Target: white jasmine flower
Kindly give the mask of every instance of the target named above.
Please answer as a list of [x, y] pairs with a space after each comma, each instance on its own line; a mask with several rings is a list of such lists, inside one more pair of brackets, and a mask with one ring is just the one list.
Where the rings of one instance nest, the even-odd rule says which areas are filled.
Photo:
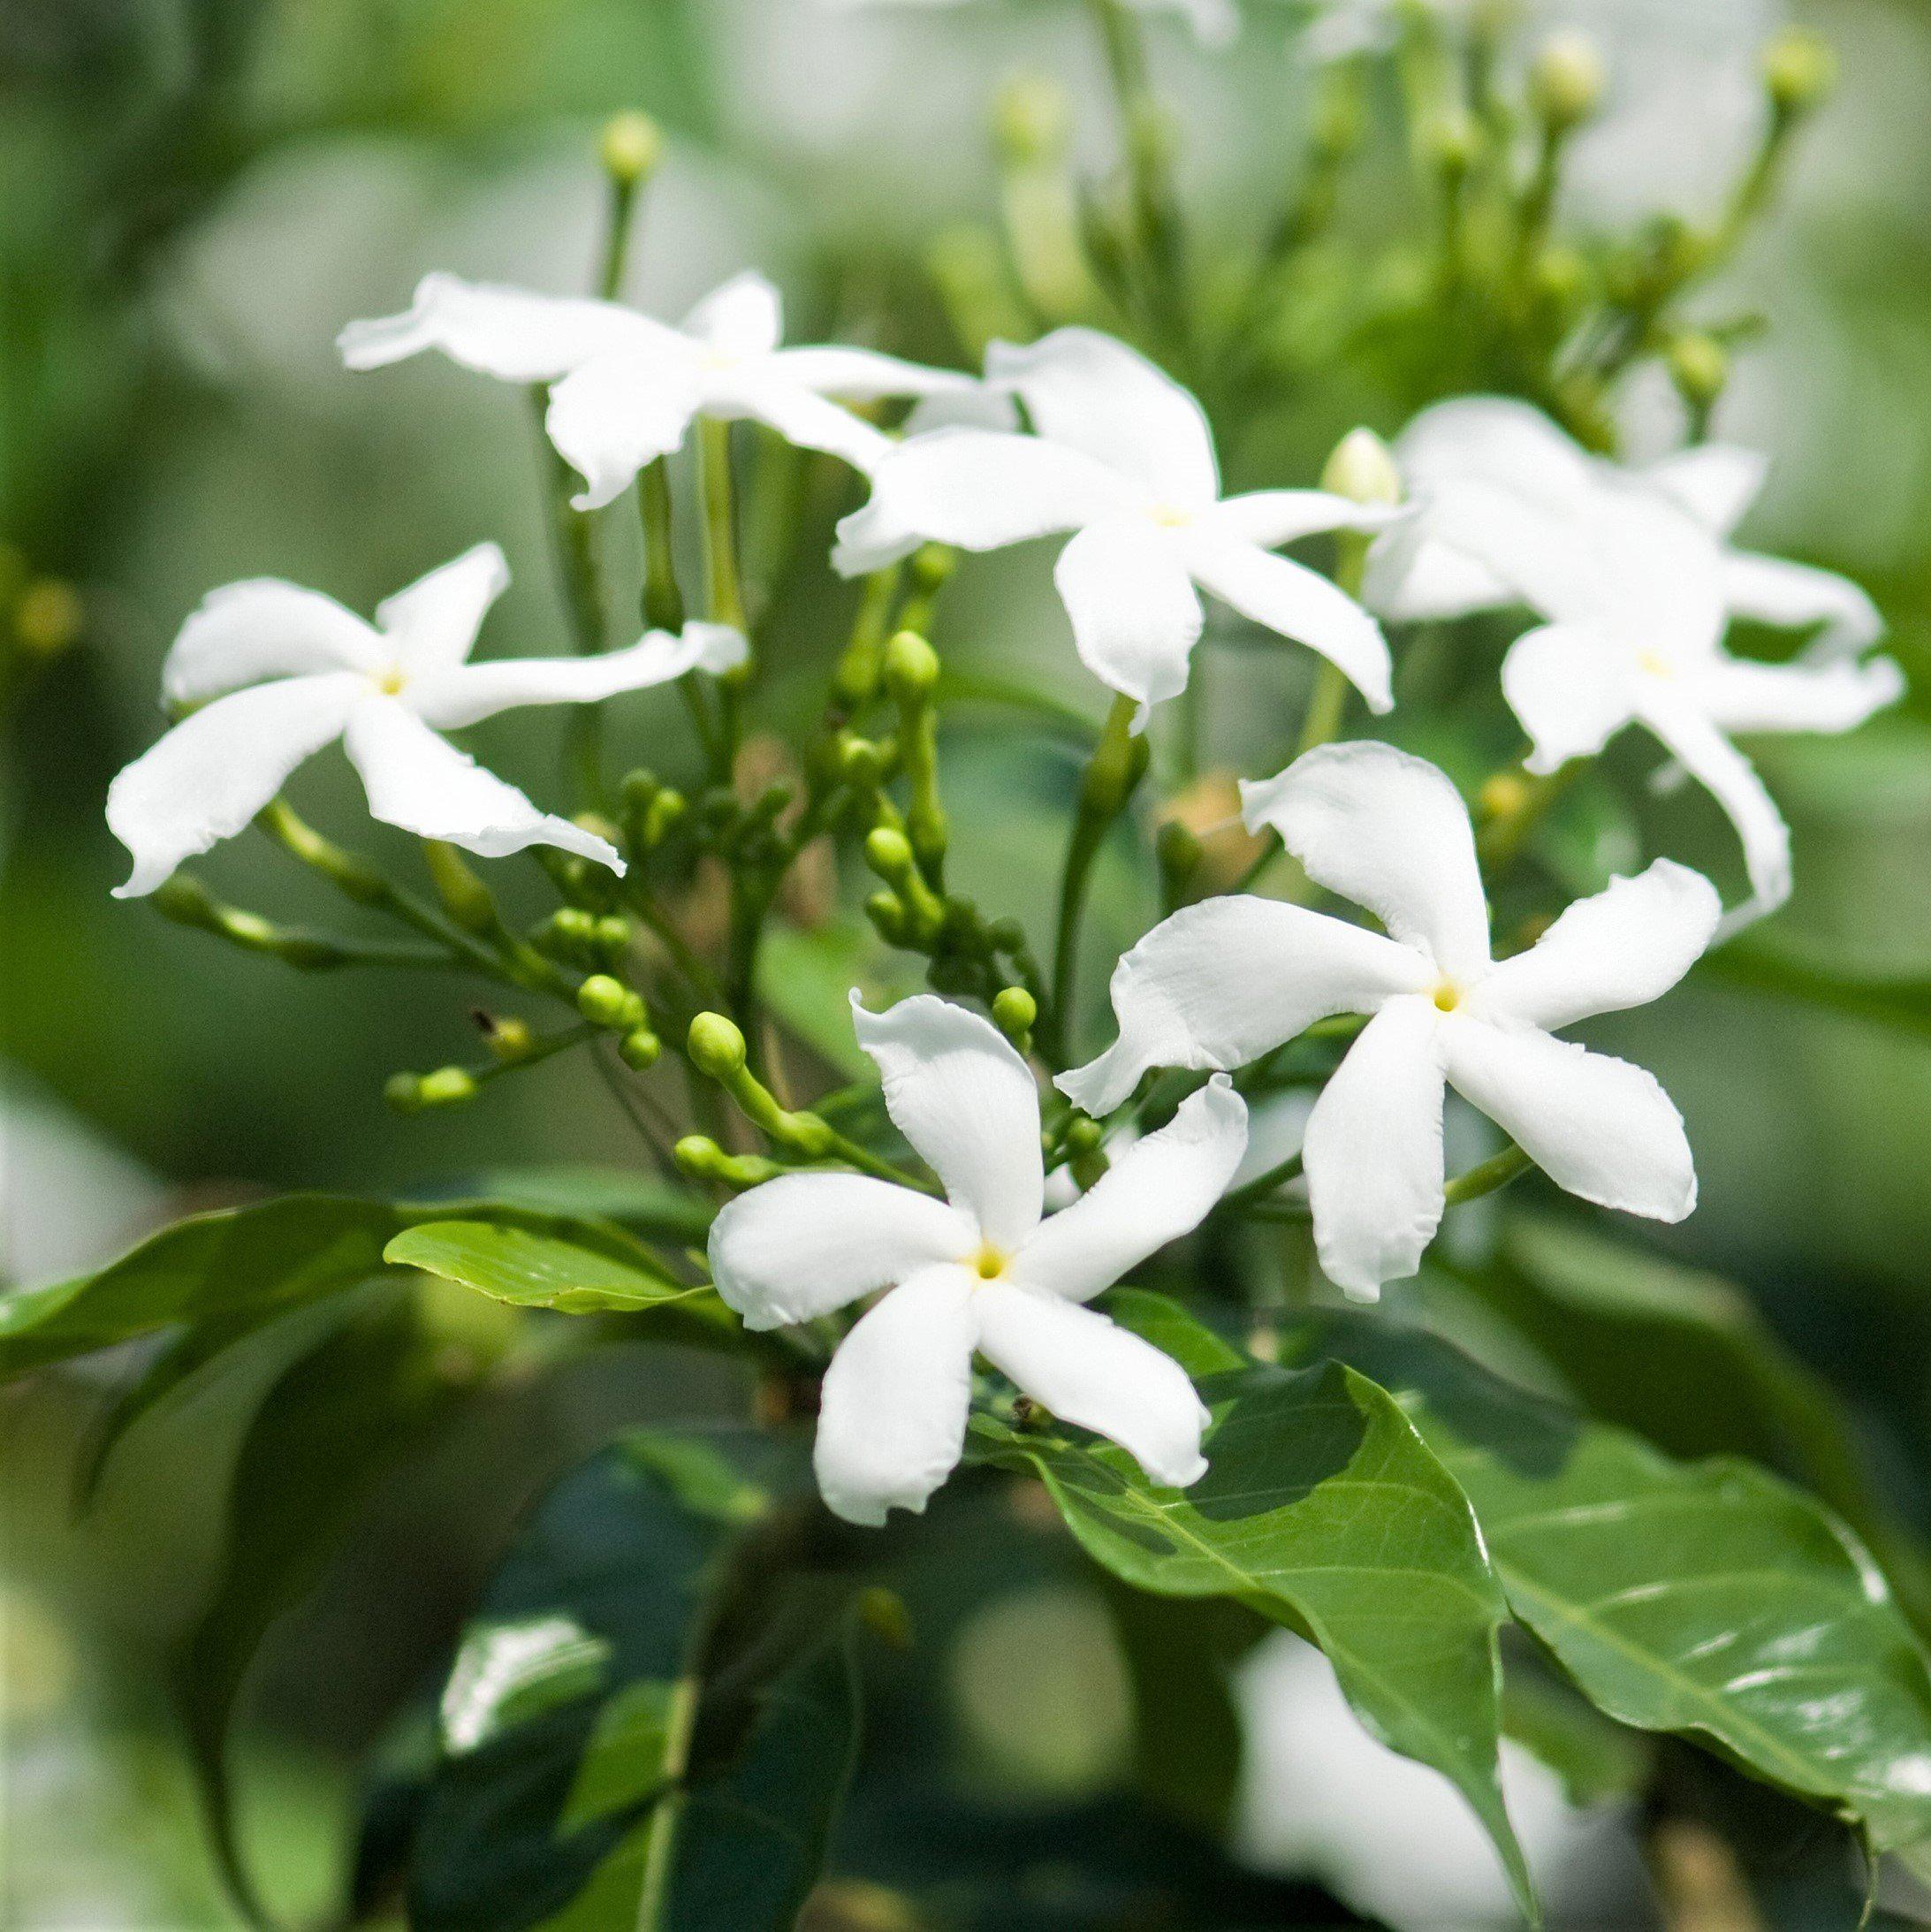
[[[1731, 733], [1850, 730], [1902, 694], [1902, 674], [1890, 658], [1859, 659], [1882, 628], [1869, 598], [1843, 577], [1730, 547], [1726, 540], [1762, 481], [1761, 460], [1728, 445], [1688, 451], [1646, 472], [1630, 472], [1591, 455], [1526, 403], [1471, 397], [1426, 410], [1395, 442], [1395, 455], [1418, 506], [1414, 517], [1378, 540], [1368, 574], [1367, 601], [1387, 617], [1446, 617], [1523, 602], [1547, 620], [1513, 644], [1502, 666], [1503, 691], [1532, 742], [1531, 770], [1550, 772], [1572, 757], [1592, 755], [1628, 724], [1644, 725], [1720, 802], [1742, 840], [1755, 912], [1771, 909], [1790, 895], [1789, 829], [1753, 768], [1730, 741]], [[1777, 666], [1735, 658], [1722, 644], [1732, 616], [1788, 627], [1825, 627], [1808, 652]]]
[[615, 302], [541, 294], [433, 273], [422, 279], [409, 311], [387, 318], [351, 323], [338, 339], [349, 368], [367, 370], [436, 348], [460, 365], [509, 382], [552, 384], [545, 421], [551, 443], [587, 482], [574, 506], [587, 510], [612, 502], [649, 462], [680, 447], [694, 417], [757, 419], [795, 445], [829, 453], [869, 469], [893, 442], [830, 397], [857, 400], [924, 395], [975, 386], [967, 375], [923, 367], [870, 350], [836, 346], [782, 348], [782, 298], [768, 279], [747, 270], [708, 294], [674, 327]]
[[[1188, 26], [1203, 46], [1218, 49], [1229, 44], [1239, 34], [1240, 14], [1233, 0], [1126, 0], [1127, 6], [1146, 16], [1174, 15]], [[893, 5], [916, 10], [951, 6], [963, 4], [963, 0], [820, 0], [828, 11], [852, 11], [878, 5]]]
[[624, 870], [610, 843], [559, 817], [547, 814], [437, 734], [519, 705], [590, 702], [668, 681], [696, 667], [719, 671], [742, 660], [745, 640], [728, 628], [694, 622], [680, 635], [651, 631], [632, 648], [593, 657], [467, 662], [484, 615], [509, 581], [498, 546], [485, 542], [384, 601], [372, 625], [323, 595], [274, 578], [245, 581], [212, 591], [185, 623], [163, 665], [163, 693], [172, 704], [199, 706], [115, 779], [108, 794], [108, 825], [135, 856], [133, 874], [116, 896], [145, 895], [163, 882], [178, 864], [247, 826], [304, 760], [339, 737], [362, 780], [373, 817], [491, 857], [544, 842]]
[[1205, 625], [1197, 585], [1259, 625], [1311, 646], [1339, 666], [1378, 712], [1390, 708], [1388, 653], [1378, 624], [1354, 601], [1320, 574], [1272, 552], [1273, 546], [1321, 531], [1380, 529], [1389, 513], [1317, 490], [1266, 491], [1222, 498], [1212, 435], [1197, 399], [1155, 366], [1117, 340], [1093, 330], [1068, 326], [1025, 348], [995, 343], [987, 354], [987, 385], [1019, 397], [1038, 434], [1027, 436], [970, 427], [947, 428], [904, 441], [874, 470], [871, 500], [840, 523], [834, 566], [848, 576], [874, 570], [931, 540], [982, 551], [1045, 536], [1072, 532], [1054, 571], [1082, 659], [1105, 684], [1137, 702], [1143, 727], [1151, 706], [1185, 689], [1190, 653]]
[[1199, 1439], [1207, 1417], [1185, 1373], [1163, 1352], [1083, 1305], [1162, 1246], [1194, 1228], [1225, 1190], [1245, 1146], [1245, 1107], [1224, 1078], [1190, 1098], [1167, 1127], [1137, 1143], [1080, 1201], [1044, 1221], [1038, 1094], [1027, 1064], [989, 1022], [941, 999], [922, 994], [873, 1015], [853, 998], [858, 1039], [881, 1069], [886, 1104], [900, 1131], [942, 1180], [946, 1199], [856, 1174], [788, 1174], [749, 1190], [721, 1210], [710, 1237], [711, 1263], [718, 1294], [756, 1329], [807, 1321], [879, 1289], [887, 1289], [843, 1339], [825, 1375], [814, 1463], [825, 1503], [848, 1520], [878, 1525], [893, 1505], [918, 1511], [958, 1462], [967, 1420], [975, 1350], [1055, 1416], [1117, 1441], [1157, 1483], [1184, 1487], [1205, 1472]]
[[1155, 928], [1120, 961], [1111, 988], [1121, 1038], [1105, 1055], [1057, 1081], [1077, 1105], [1098, 1115], [1118, 1107], [1149, 1068], [1235, 1069], [1340, 1012], [1372, 1015], [1318, 1099], [1307, 1123], [1303, 1157], [1322, 1268], [1346, 1292], [1372, 1300], [1384, 1282], [1414, 1273], [1444, 1212], [1443, 1111], [1446, 1084], [1496, 1122], [1563, 1189], [1601, 1205], [1673, 1222], [1694, 1207], [1696, 1176], [1679, 1114], [1648, 1072], [1554, 1037], [1578, 1019], [1650, 1001], [1677, 982], [1709, 943], [1721, 911], [1714, 890], [1700, 875], [1666, 859], [1570, 908], [1528, 953], [1493, 962], [1486, 903], [1467, 811], [1445, 775], [1425, 762], [1377, 742], [1353, 742], [1311, 750], [1274, 780], [1242, 787], [1249, 827], [1272, 826], [1318, 884], [1372, 910], [1386, 935], [1286, 902], [1235, 894], [1186, 907]]

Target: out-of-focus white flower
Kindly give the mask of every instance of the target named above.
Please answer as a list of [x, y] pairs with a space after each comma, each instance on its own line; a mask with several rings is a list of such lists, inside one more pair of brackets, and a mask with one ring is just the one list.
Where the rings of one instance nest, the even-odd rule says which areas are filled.
[[545, 295], [433, 273], [422, 279], [410, 308], [397, 316], [351, 323], [338, 339], [349, 368], [367, 370], [436, 348], [460, 365], [509, 382], [552, 384], [545, 420], [550, 440], [586, 481], [575, 507], [591, 509], [613, 500], [647, 463], [680, 447], [694, 417], [755, 418], [797, 445], [829, 453], [866, 470], [893, 446], [892, 440], [836, 401], [924, 395], [974, 386], [974, 379], [869, 350], [839, 346], [782, 347], [782, 298], [765, 278], [747, 270], [705, 296], [675, 328], [616, 302]]
[[[1234, 0], [1124, 0], [1132, 11], [1149, 16], [1172, 15], [1188, 26], [1203, 46], [1220, 48], [1230, 44], [1239, 33], [1240, 15]], [[827, 11], [851, 11], [883, 5], [929, 10], [964, 4], [964, 0], [819, 0]]]
[[134, 857], [134, 870], [117, 897], [152, 893], [179, 863], [245, 827], [304, 760], [339, 737], [361, 778], [374, 818], [493, 857], [542, 842], [624, 870], [608, 841], [537, 807], [437, 734], [520, 705], [591, 702], [669, 681], [697, 667], [718, 672], [743, 660], [745, 640], [727, 627], [694, 622], [680, 635], [650, 631], [633, 647], [599, 656], [467, 662], [485, 613], [509, 582], [498, 546], [485, 542], [384, 601], [372, 625], [323, 595], [277, 579], [247, 580], [211, 592], [184, 625], [163, 666], [163, 693], [172, 704], [199, 706], [115, 779], [108, 793], [107, 822]]
[[975, 1350], [1055, 1416], [1115, 1441], [1159, 1483], [1184, 1487], [1205, 1472], [1199, 1439], [1207, 1417], [1183, 1371], [1160, 1350], [1083, 1305], [1165, 1244], [1194, 1228], [1224, 1191], [1245, 1147], [1245, 1107], [1224, 1078], [1191, 1097], [1167, 1127], [1139, 1142], [1077, 1203], [1044, 1220], [1038, 1093], [1028, 1065], [988, 1021], [933, 995], [913, 996], [875, 1015], [853, 1000], [859, 1041], [878, 1065], [892, 1120], [944, 1184], [946, 1199], [856, 1174], [812, 1173], [780, 1175], [727, 1204], [712, 1227], [709, 1256], [718, 1294], [755, 1329], [811, 1320], [880, 1289], [888, 1290], [844, 1337], [825, 1375], [814, 1464], [827, 1506], [853, 1522], [880, 1525], [891, 1506], [918, 1511], [958, 1462], [967, 1420]]
[[[1589, 454], [1527, 403], [1468, 397], [1425, 411], [1397, 440], [1395, 450], [1417, 513], [1378, 541], [1368, 568], [1367, 601], [1387, 617], [1434, 619], [1522, 603], [1547, 620], [1517, 641], [1503, 663], [1503, 691], [1532, 742], [1531, 769], [1542, 772], [1596, 751], [1628, 724], [1643, 724], [1721, 803], [1742, 840], [1755, 913], [1780, 905], [1790, 891], [1789, 828], [1752, 765], [1730, 741], [1731, 733], [1850, 730], [1902, 694], [1903, 674], [1889, 658], [1859, 658], [1882, 628], [1871, 601], [1848, 579], [1734, 548], [1727, 540], [1763, 480], [1760, 459], [1725, 445], [1688, 451], [1646, 471], [1629, 471]], [[1775, 666], [1735, 658], [1722, 644], [1732, 616], [1792, 628], [1824, 627], [1811, 648], [1794, 662]]]
[[1386, 745], [1365, 742], [1319, 748], [1273, 780], [1242, 787], [1249, 827], [1272, 826], [1316, 883], [1370, 909], [1387, 936], [1291, 904], [1240, 894], [1208, 900], [1173, 914], [1121, 959], [1111, 988], [1121, 1037], [1108, 1053], [1056, 1083], [1090, 1114], [1110, 1112], [1152, 1066], [1235, 1069], [1339, 1012], [1372, 1015], [1314, 1105], [1303, 1150], [1318, 1252], [1327, 1275], [1351, 1296], [1373, 1300], [1384, 1282], [1415, 1272], [1444, 1209], [1443, 1107], [1447, 1084], [1499, 1124], [1558, 1185], [1603, 1206], [1674, 1222], [1695, 1206], [1694, 1167], [1677, 1110], [1647, 1071], [1554, 1037], [1556, 1031], [1590, 1015], [1643, 1004], [1673, 986], [1708, 945], [1721, 912], [1716, 893], [1702, 876], [1666, 859], [1570, 908], [1531, 950], [1496, 964], [1491, 958], [1487, 913], [1468, 813], [1447, 778], [1433, 765]]
[[1042, 536], [1072, 532], [1054, 570], [1083, 661], [1106, 685], [1137, 702], [1142, 727], [1152, 706], [1185, 689], [1191, 650], [1205, 625], [1197, 585], [1259, 625], [1311, 646], [1339, 666], [1378, 712], [1390, 708], [1389, 659], [1380, 628], [1360, 605], [1317, 572], [1272, 552], [1273, 546], [1322, 531], [1381, 529], [1390, 513], [1317, 490], [1268, 490], [1222, 498], [1212, 435], [1197, 399], [1155, 366], [1109, 335], [1069, 326], [1025, 348], [996, 342], [987, 353], [986, 384], [1022, 400], [1038, 434], [1027, 436], [969, 427], [942, 429], [903, 442], [874, 470], [870, 501], [840, 522], [834, 565], [848, 576], [877, 569], [931, 540], [982, 551]]

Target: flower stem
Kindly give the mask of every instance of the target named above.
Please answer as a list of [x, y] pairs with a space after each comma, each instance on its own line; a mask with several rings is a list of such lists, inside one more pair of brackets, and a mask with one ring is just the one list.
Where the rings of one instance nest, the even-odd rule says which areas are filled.
[[1503, 1188], [1533, 1166], [1530, 1156], [1519, 1147], [1511, 1144], [1498, 1154], [1480, 1163], [1448, 1183], [1445, 1190], [1445, 1201], [1451, 1206], [1479, 1198]]
[[1108, 829], [1124, 809], [1144, 771], [1147, 759], [1145, 739], [1131, 730], [1137, 706], [1132, 699], [1117, 696], [1084, 773], [1062, 878], [1057, 924], [1050, 1020], [1052, 1038], [1062, 1053], [1071, 1051], [1079, 936], [1091, 868]]
[[675, 1680], [666, 1713], [664, 1758], [666, 1785], [652, 1809], [645, 1844], [643, 1872], [635, 1924], [639, 1932], [659, 1932], [666, 1923], [676, 1842], [687, 1799], [684, 1787], [701, 1695], [701, 1680], [693, 1671]]

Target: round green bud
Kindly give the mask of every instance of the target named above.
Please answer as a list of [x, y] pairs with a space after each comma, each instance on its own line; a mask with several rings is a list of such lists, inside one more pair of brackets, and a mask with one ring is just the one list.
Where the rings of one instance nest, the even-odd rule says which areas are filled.
[[1104, 1129], [1099, 1122], [1083, 1114], [1075, 1116], [1068, 1125], [1063, 1138], [1063, 1145], [1069, 1157], [1077, 1158], [1090, 1154], [1099, 1147], [1104, 1138]]
[[171, 876], [148, 897], [153, 909], [172, 921], [194, 927], [218, 928], [220, 922], [219, 908], [204, 885], [188, 874], [178, 872]]
[[693, 1179], [709, 1179], [716, 1171], [718, 1163], [725, 1158], [722, 1148], [713, 1138], [701, 1135], [689, 1135], [680, 1139], [673, 1147], [673, 1157], [680, 1170]]
[[1066, 90], [1052, 78], [1033, 72], [1012, 74], [999, 88], [993, 99], [992, 128], [998, 146], [1009, 161], [1020, 164], [1053, 159], [1065, 149], [1073, 120], [1070, 101]]
[[613, 181], [625, 186], [635, 186], [653, 172], [661, 162], [665, 144], [661, 127], [650, 115], [635, 110], [617, 114], [605, 123], [597, 137], [599, 163]]
[[1533, 59], [1529, 76], [1530, 100], [1536, 114], [1550, 127], [1566, 130], [1588, 118], [1600, 107], [1607, 85], [1607, 71], [1601, 48], [1592, 35], [1574, 28], [1552, 34], [1543, 42]]
[[1008, 1038], [1016, 1041], [1029, 1035], [1038, 1018], [1038, 1004], [1033, 995], [1022, 986], [1006, 986], [993, 999], [992, 1010], [994, 1022]]
[[689, 1058], [699, 1071], [714, 1079], [725, 1081], [743, 1069], [746, 1060], [746, 1042], [741, 1029], [724, 1015], [708, 1011], [700, 1013], [692, 1019], [687, 1038]]
[[688, 802], [680, 792], [667, 787], [657, 794], [645, 813], [642, 833], [644, 844], [654, 847], [667, 837], [688, 811]]
[[608, 914], [597, 918], [594, 923], [593, 939], [598, 950], [612, 955], [620, 955], [628, 946], [633, 934], [630, 920], [622, 915]]
[[876, 826], [868, 833], [864, 844], [865, 863], [877, 874], [888, 881], [902, 879], [911, 871], [914, 862], [912, 848], [904, 833], [890, 826]]
[[910, 560], [910, 569], [915, 583], [919, 589], [928, 594], [937, 591], [954, 573], [958, 567], [959, 555], [956, 548], [944, 544], [927, 543], [915, 551]]
[[655, 773], [644, 768], [636, 768], [626, 774], [620, 785], [620, 794], [627, 809], [640, 812], [647, 810], [662, 788], [661, 781]]
[[383, 1092], [385, 1102], [398, 1113], [411, 1114], [419, 1111], [422, 1103], [421, 1095], [422, 1077], [413, 1073], [399, 1071], [390, 1076], [384, 1084]]
[[1203, 855], [1202, 840], [1191, 829], [1176, 818], [1169, 818], [1161, 823], [1155, 835], [1156, 857], [1163, 872], [1170, 879], [1183, 879], [1190, 876], [1201, 862]]
[[1585, 293], [1589, 272], [1587, 262], [1576, 249], [1555, 245], [1544, 250], [1535, 262], [1532, 271], [1537, 291], [1547, 300], [1563, 309], [1571, 308]]
[[619, 1053], [627, 1066], [641, 1073], [655, 1064], [660, 1056], [662, 1046], [659, 1038], [647, 1027], [637, 1027], [624, 1035], [619, 1045]]
[[838, 769], [847, 782], [862, 790], [875, 790], [883, 780], [887, 768], [887, 760], [883, 748], [875, 742], [849, 733], [840, 734], [838, 748]]
[[595, 1026], [615, 1028], [633, 1024], [638, 999], [633, 991], [610, 974], [594, 974], [586, 978], [577, 990], [576, 1005], [583, 1018]]
[[417, 1085], [417, 1102], [425, 1108], [461, 1104], [473, 1099], [477, 1092], [477, 1082], [466, 1069], [452, 1065], [438, 1069], [422, 1076]]
[[908, 707], [920, 704], [929, 697], [938, 680], [940, 669], [938, 656], [927, 641], [912, 630], [901, 630], [891, 638], [884, 657], [884, 680], [888, 691], [896, 703]]
[[39, 578], [26, 584], [13, 612], [14, 633], [22, 649], [31, 655], [50, 658], [66, 650], [80, 635], [85, 618], [80, 598], [72, 585], [57, 578]]
[[1723, 345], [1709, 335], [1698, 331], [1679, 335], [1669, 349], [1668, 361], [1670, 376], [1680, 393], [1694, 407], [1707, 408], [1720, 398], [1730, 375], [1730, 357]]
[[485, 1038], [489, 1051], [498, 1061], [508, 1064], [526, 1058], [534, 1045], [534, 1034], [526, 1020], [513, 1016], [491, 1017], [487, 1027]]
[[1402, 478], [1390, 449], [1378, 435], [1365, 427], [1349, 431], [1334, 448], [1321, 473], [1320, 487], [1330, 493], [1365, 506], [1395, 506], [1403, 500]]
[[1793, 26], [1776, 34], [1764, 49], [1761, 69], [1765, 86], [1775, 108], [1783, 114], [1799, 114], [1815, 107], [1834, 89], [1837, 76], [1837, 57], [1830, 43], [1814, 31]]
[[1457, 179], [1467, 173], [1473, 164], [1480, 146], [1480, 133], [1471, 115], [1463, 108], [1454, 106], [1441, 108], [1430, 118], [1422, 133], [1425, 151], [1443, 173]]
[[906, 909], [895, 894], [887, 889], [880, 889], [869, 895], [864, 903], [864, 910], [880, 936], [894, 946], [903, 944], [908, 930]]

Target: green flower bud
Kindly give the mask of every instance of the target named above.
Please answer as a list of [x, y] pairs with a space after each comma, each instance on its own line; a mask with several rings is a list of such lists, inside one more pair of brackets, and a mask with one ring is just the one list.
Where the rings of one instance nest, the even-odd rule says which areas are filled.
[[902, 629], [889, 641], [884, 658], [884, 678], [887, 690], [897, 704], [909, 710], [924, 704], [930, 696], [939, 674], [939, 661], [931, 644], [916, 632]]
[[939, 590], [957, 570], [959, 559], [958, 551], [946, 544], [930, 543], [921, 546], [910, 559], [909, 567], [916, 588], [928, 597]]
[[610, 955], [620, 955], [628, 947], [632, 936], [631, 922], [623, 915], [609, 914], [597, 918], [594, 922], [592, 939], [597, 950]]
[[914, 860], [911, 845], [904, 833], [890, 826], [876, 826], [867, 835], [864, 845], [865, 863], [878, 875], [892, 884], [907, 879], [912, 871]]
[[883, 781], [888, 768], [888, 760], [883, 747], [872, 741], [850, 733], [843, 733], [839, 739], [837, 758], [840, 775], [855, 788], [864, 791], [876, 790]]
[[1104, 1138], [1104, 1129], [1099, 1122], [1083, 1114], [1076, 1114], [1066, 1128], [1062, 1144], [1068, 1157], [1076, 1158], [1090, 1154], [1099, 1147]]
[[658, 792], [645, 812], [642, 830], [642, 841], [648, 847], [655, 847], [667, 838], [688, 811], [688, 802], [683, 795], [673, 788], [666, 787]]
[[1589, 118], [1600, 106], [1607, 84], [1607, 71], [1600, 46], [1591, 35], [1577, 29], [1555, 33], [1544, 42], [1534, 58], [1529, 76], [1530, 100], [1535, 113], [1551, 128], [1566, 131]]
[[1833, 91], [1837, 77], [1837, 56], [1829, 42], [1813, 30], [1793, 26], [1776, 34], [1764, 49], [1761, 69], [1765, 86], [1775, 110], [1783, 115], [1798, 115], [1815, 108]]
[[726, 1015], [713, 1012], [701, 1012], [691, 1021], [688, 1037], [688, 1048], [690, 1060], [699, 1071], [716, 1080], [726, 1081], [743, 1069], [746, 1061], [747, 1045], [741, 1029]]
[[662, 1046], [659, 1038], [647, 1027], [636, 1027], [625, 1035], [619, 1044], [619, 1053], [627, 1066], [641, 1073], [655, 1064], [660, 1056]]
[[487, 887], [456, 848], [440, 840], [425, 840], [422, 848], [425, 864], [440, 901], [452, 921], [461, 929], [475, 933], [490, 932], [497, 924], [496, 907]]
[[995, 996], [992, 1005], [992, 1018], [1002, 1032], [1023, 1052], [1038, 1018], [1038, 1004], [1033, 995], [1022, 986], [1006, 986]]
[[1693, 408], [1707, 409], [1720, 398], [1730, 375], [1730, 357], [1722, 344], [1706, 333], [1690, 332], [1678, 337], [1669, 349], [1668, 361], [1670, 376], [1680, 393]]
[[492, 1016], [488, 1020], [485, 1037], [487, 1047], [494, 1058], [506, 1064], [514, 1063], [528, 1056], [535, 1041], [532, 1030], [525, 1020], [514, 1015], [500, 1017]]
[[1330, 493], [1364, 506], [1395, 506], [1403, 500], [1402, 479], [1391, 451], [1381, 438], [1367, 428], [1357, 428], [1342, 438], [1331, 454], [1321, 474], [1320, 487]]
[[70, 648], [80, 634], [84, 620], [82, 602], [72, 586], [57, 578], [39, 578], [26, 584], [12, 614], [15, 636], [25, 652], [42, 658], [57, 657]]
[[1050, 76], [1023, 72], [1009, 77], [998, 90], [993, 102], [992, 126], [995, 140], [1007, 160], [1016, 165], [1052, 160], [1062, 154], [1069, 138], [1072, 118], [1071, 103], [1066, 90]]
[[175, 872], [148, 896], [148, 902], [155, 910], [174, 922], [194, 928], [218, 931], [221, 924], [220, 909], [204, 885], [189, 874]]
[[665, 144], [662, 130], [651, 116], [635, 110], [617, 114], [605, 123], [597, 137], [599, 163], [613, 181], [623, 186], [635, 186], [652, 173], [661, 162]]
[[638, 996], [620, 981], [609, 974], [594, 974], [585, 979], [576, 992], [576, 1005], [583, 1018], [593, 1025], [609, 1028], [625, 1028], [637, 1024], [641, 1015], [642, 1002]]
[[421, 1095], [422, 1077], [413, 1073], [399, 1071], [389, 1077], [383, 1089], [384, 1100], [392, 1109], [402, 1114], [413, 1114], [420, 1110], [422, 1104]]
[[423, 1108], [462, 1104], [473, 1099], [478, 1091], [475, 1078], [466, 1069], [452, 1065], [437, 1069], [422, 1076], [417, 1084], [417, 1101]]
[[1471, 169], [1480, 147], [1480, 133], [1471, 113], [1457, 106], [1448, 106], [1433, 114], [1423, 129], [1424, 148], [1441, 173], [1457, 182]]
[[864, 905], [865, 912], [878, 932], [888, 943], [897, 946], [905, 944], [909, 930], [906, 909], [896, 894], [887, 889], [880, 889], [869, 895]]

